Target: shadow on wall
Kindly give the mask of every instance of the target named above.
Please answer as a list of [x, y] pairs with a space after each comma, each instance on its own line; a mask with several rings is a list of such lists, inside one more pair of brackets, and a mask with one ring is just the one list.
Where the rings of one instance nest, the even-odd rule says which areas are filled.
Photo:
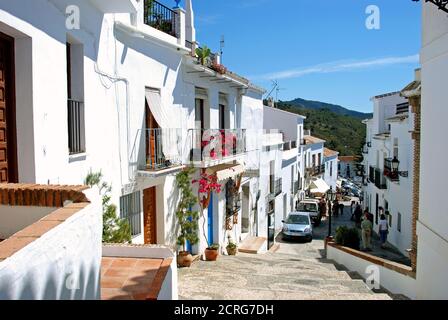
[[166, 241], [167, 241], [166, 245], [168, 245], [176, 251], [177, 251], [177, 235], [179, 230], [179, 226], [177, 222], [176, 212], [178, 204], [180, 200], [180, 194], [179, 190], [175, 181], [173, 183], [173, 191], [167, 199], [167, 221], [171, 222], [168, 226], [167, 224]]
[[[83, 262], [79, 267], [78, 273], [61, 273], [61, 269], [57, 270], [57, 262], [56, 267], [52, 266], [47, 270], [42, 270], [40, 265], [31, 266], [30, 270], [23, 275], [17, 275], [16, 270], [2, 270], [0, 278], [0, 300], [95, 300], [100, 299], [100, 268], [91, 264], [89, 269]], [[60, 268], [67, 268], [67, 265]]]
[[[76, 38], [80, 36], [79, 41], [91, 44], [92, 38], [84, 38], [86, 33], [75, 30], [68, 30], [66, 27], [66, 10], [70, 3], [65, 1], [51, 1], [38, 0], [34, 1], [24, 0], [6, 1], [0, 1], [1, 9], [20, 19], [25, 21], [48, 35], [58, 41], [65, 46], [67, 39], [67, 32], [70, 32]], [[84, 54], [94, 61], [98, 58], [97, 48], [99, 47], [98, 42], [101, 33], [104, 14], [97, 9], [87, 1], [76, 1], [76, 4], [79, 9], [80, 15], [80, 20], [82, 29], [87, 30], [89, 34], [93, 34], [95, 38], [94, 46], [88, 45], [84, 47]], [[16, 34], [11, 34], [11, 36], [19, 36]], [[53, 23], [48, 23], [49, 20]]]

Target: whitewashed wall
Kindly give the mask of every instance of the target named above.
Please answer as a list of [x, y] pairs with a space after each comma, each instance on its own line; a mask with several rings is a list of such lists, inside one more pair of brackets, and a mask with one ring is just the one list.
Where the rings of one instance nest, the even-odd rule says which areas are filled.
[[423, 46], [421, 52], [422, 76], [422, 94], [421, 153], [420, 192], [420, 205], [418, 227], [417, 231], [418, 237], [417, 265], [418, 297], [429, 299], [448, 299], [448, 279], [445, 274], [448, 269], [448, 218], [446, 206], [446, 182], [448, 178], [447, 173], [441, 166], [441, 162], [447, 155], [446, 145], [445, 120], [448, 116], [446, 105], [448, 98], [448, 93], [444, 86], [447, 81], [448, 69], [448, 18], [431, 3], [423, 3]]
[[100, 278], [102, 235], [102, 225], [101, 202], [97, 191], [90, 190], [88, 197], [92, 202], [89, 206], [75, 214], [61, 224], [55, 227], [4, 261], [0, 262], [0, 300], [60, 300], [91, 300], [100, 299]]

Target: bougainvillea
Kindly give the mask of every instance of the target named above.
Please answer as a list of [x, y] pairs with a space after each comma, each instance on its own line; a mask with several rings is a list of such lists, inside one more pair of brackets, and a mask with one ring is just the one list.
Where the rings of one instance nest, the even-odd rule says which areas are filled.
[[237, 144], [237, 138], [235, 134], [227, 132], [224, 130], [220, 130], [217, 134], [204, 133], [201, 145], [205, 152], [206, 156], [208, 152], [208, 156], [215, 161], [219, 157], [228, 157], [233, 153], [236, 148]]

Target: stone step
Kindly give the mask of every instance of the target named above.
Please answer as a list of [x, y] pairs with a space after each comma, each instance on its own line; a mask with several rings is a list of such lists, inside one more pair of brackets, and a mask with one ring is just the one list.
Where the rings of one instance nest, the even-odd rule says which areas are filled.
[[244, 253], [254, 254], [258, 254], [263, 248], [266, 244], [267, 239], [262, 237], [260, 237], [248, 236], [238, 247], [238, 251]]

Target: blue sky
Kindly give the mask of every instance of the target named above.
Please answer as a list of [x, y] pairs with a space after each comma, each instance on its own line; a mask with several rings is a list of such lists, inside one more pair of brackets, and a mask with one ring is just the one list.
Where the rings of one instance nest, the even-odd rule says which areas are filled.
[[[413, 70], [418, 67], [418, 55], [421, 42], [421, 4], [408, 0], [215, 0], [192, 0], [196, 17], [197, 38], [200, 43], [218, 51], [220, 36], [224, 34], [226, 41], [223, 58], [223, 62], [229, 69], [249, 78], [255, 83], [269, 90], [272, 86], [271, 79], [277, 79], [283, 89], [279, 94], [279, 100], [289, 100], [297, 97], [339, 104], [355, 110], [370, 112], [372, 108], [369, 98], [375, 95], [402, 89], [408, 83], [413, 80]], [[368, 5], [377, 5], [380, 10], [380, 30], [368, 30], [364, 24], [368, 16], [365, 12]]]

